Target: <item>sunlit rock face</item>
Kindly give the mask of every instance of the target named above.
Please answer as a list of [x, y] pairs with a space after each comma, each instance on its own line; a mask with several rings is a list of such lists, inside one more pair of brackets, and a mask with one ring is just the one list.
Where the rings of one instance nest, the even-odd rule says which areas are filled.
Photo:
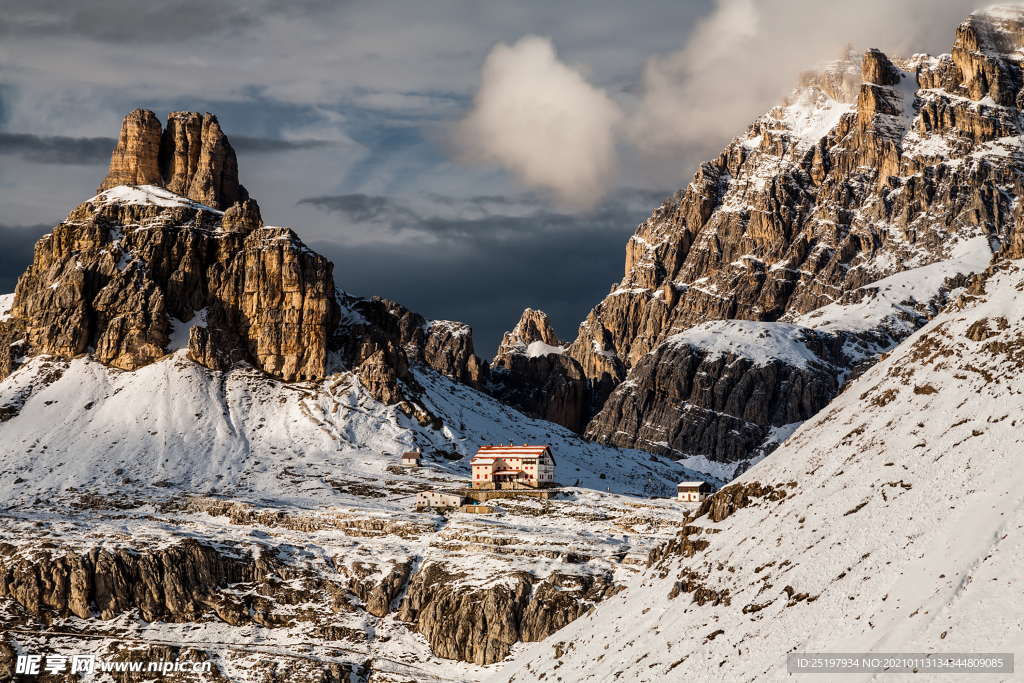
[[[682, 366], [671, 383], [656, 362], [681, 354], [698, 364], [711, 361], [697, 344], [691, 351], [661, 348], [674, 336], [719, 321], [784, 322], [817, 330], [804, 338], [838, 351], [817, 357], [839, 382], [817, 382], [804, 375], [801, 421], [825, 404], [842, 384], [934, 315], [969, 274], [985, 267], [992, 250], [1017, 243], [1021, 183], [1018, 94], [1022, 87], [1020, 47], [1024, 44], [1024, 15], [1019, 8], [997, 8], [972, 15], [957, 29], [952, 55], [891, 58], [877, 50], [849, 51], [845, 58], [805, 73], [790, 98], [755, 121], [716, 158], [701, 165], [691, 184], [672, 195], [641, 224], [627, 245], [624, 280], [588, 315], [568, 353], [579, 362], [589, 382], [594, 414], [585, 432], [601, 442], [632, 445], [679, 458], [695, 456], [736, 463], [764, 450], [755, 433], [766, 438], [794, 399], [793, 387], [780, 391], [775, 379], [758, 382], [756, 392], [736, 380], [736, 371], [700, 375], [714, 400], [694, 397]], [[889, 277], [946, 263], [941, 278], [918, 277], [902, 297], [886, 287]], [[858, 315], [853, 308], [881, 300], [889, 297], [889, 314]], [[754, 374], [762, 376], [785, 359], [767, 359]], [[773, 376], [788, 377], [800, 369], [790, 366]], [[831, 310], [845, 305], [845, 316]]]

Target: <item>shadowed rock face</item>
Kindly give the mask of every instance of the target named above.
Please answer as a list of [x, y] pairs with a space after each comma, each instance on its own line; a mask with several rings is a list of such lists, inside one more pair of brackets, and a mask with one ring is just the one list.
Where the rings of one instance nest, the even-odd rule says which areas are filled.
[[161, 132], [161, 124], [153, 112], [136, 108], [123, 122], [118, 144], [113, 153], [109, 174], [98, 189], [97, 193], [122, 185], [152, 185], [164, 187], [181, 196], [189, 198], [215, 209], [223, 210], [249, 197], [247, 193], [239, 184], [237, 157], [220, 127], [216, 116], [210, 113], [174, 112], [169, 115], [167, 129]]
[[[707, 423], [706, 403], [676, 391], [690, 380], [681, 366], [669, 379], [657, 360], [702, 363], [685, 352], [660, 348], [669, 338], [702, 324], [720, 320], [789, 321], [834, 302], [857, 297], [865, 286], [904, 270], [952, 258], [951, 244], [982, 234], [1012, 249], [1019, 249], [1020, 197], [1024, 189], [1018, 133], [1024, 120], [1016, 104], [1022, 83], [1020, 46], [1024, 45], [1024, 12], [1011, 7], [973, 14], [958, 28], [952, 54], [893, 61], [875, 49], [802, 75], [800, 88], [780, 107], [759, 118], [716, 159], [701, 164], [690, 185], [671, 196], [641, 224], [627, 246], [624, 279], [588, 316], [569, 350], [587, 376], [596, 415], [585, 432], [598, 440], [663, 452], [668, 450], [734, 461], [774, 424], [769, 416], [778, 415], [792, 394], [769, 387], [734, 410]], [[803, 386], [816, 386], [803, 414], [811, 414], [828, 400], [835, 384], [804, 376]], [[730, 372], [706, 377], [715, 395], [733, 395], [737, 378]], [[719, 438], [726, 423], [742, 418], [750, 437]], [[838, 373], [849, 369], [852, 359], [828, 358]], [[775, 369], [779, 381], [801, 375], [797, 368]], [[819, 123], [809, 128], [801, 117], [811, 110]], [[935, 308], [928, 301], [911, 301], [912, 305]], [[623, 381], [630, 389], [614, 390]]]
[[0, 597], [12, 598], [30, 614], [39, 615], [48, 612], [65, 617], [73, 615], [83, 619], [91, 618], [94, 609], [102, 620], [109, 620], [130, 609], [138, 608], [145, 621], [198, 621], [206, 611], [213, 609], [221, 619], [231, 624], [247, 623], [250, 619], [247, 608], [219, 591], [230, 584], [265, 580], [278, 566], [267, 558], [241, 559], [222, 556], [213, 548], [193, 542], [185, 542], [163, 550], [142, 553], [121, 549], [110, 551], [97, 548], [90, 553], [76, 554], [70, 550], [62, 554], [44, 555], [31, 562], [17, 559], [11, 546], [0, 547]]
[[439, 562], [427, 562], [413, 578], [398, 614], [398, 619], [414, 624], [417, 631], [426, 637], [434, 655], [484, 665], [502, 661], [515, 643], [540, 641], [585, 614], [597, 602], [618, 592], [606, 577], [553, 575], [541, 582], [527, 572], [514, 572], [509, 577], [511, 586], [503, 582], [493, 587], [468, 590], [459, 585], [460, 574], [450, 572]]
[[599, 442], [626, 448], [638, 448], [669, 457], [699, 453], [721, 462], [735, 462], [747, 458], [769, 439], [772, 429], [802, 422], [826, 406], [838, 390], [837, 371], [826, 363], [797, 367], [779, 360], [760, 365], [743, 356], [711, 354], [685, 343], [665, 343], [642, 359], [630, 372], [630, 382], [619, 386], [608, 399], [603, 409], [587, 426], [586, 436]]
[[581, 434], [588, 418], [587, 410], [590, 405], [587, 380], [581, 365], [572, 356], [553, 350], [562, 348], [563, 344], [557, 337], [546, 314], [527, 308], [513, 331], [506, 333], [491, 367], [489, 391], [492, 395], [528, 414], [554, 422]]

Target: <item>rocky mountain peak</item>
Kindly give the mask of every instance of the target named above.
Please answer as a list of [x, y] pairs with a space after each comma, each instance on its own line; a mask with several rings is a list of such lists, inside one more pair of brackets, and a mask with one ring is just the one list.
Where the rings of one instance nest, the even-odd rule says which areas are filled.
[[163, 185], [158, 160], [161, 143], [161, 124], [153, 112], [140, 108], [133, 111], [124, 118], [121, 128], [118, 143], [113, 151], [108, 174], [97, 190], [97, 194], [120, 185]]
[[113, 152], [109, 173], [97, 190], [97, 194], [121, 185], [152, 185], [161, 187], [215, 209], [223, 210], [249, 197], [245, 188], [238, 183], [237, 157], [214, 114], [189, 112], [171, 112], [165, 131], [154, 113], [144, 109], [136, 109], [124, 118], [118, 143]]
[[[626, 246], [626, 277], [589, 313], [568, 353], [584, 368], [592, 411], [585, 435], [600, 442], [644, 449], [697, 466], [703, 459], [732, 466], [756, 460], [834, 397], [844, 373], [857, 374], [948, 304], [948, 293], [969, 282], [969, 273], [985, 269], [993, 250], [1023, 244], [1015, 198], [1023, 194], [1019, 130], [1024, 121], [1017, 107], [1024, 42], [1024, 9], [999, 7], [974, 14], [959, 26], [951, 54], [896, 60], [873, 48], [862, 54], [848, 50], [839, 61], [804, 73], [796, 90], [778, 106], [756, 120], [717, 157], [700, 165], [691, 183], [653, 211]], [[851, 311], [884, 294], [867, 319]], [[785, 342], [785, 354], [765, 353], [770, 339]], [[900, 281], [899, 296], [885, 283]]]
[[244, 361], [281, 380], [311, 380], [327, 376], [327, 341], [340, 316], [330, 261], [306, 248], [291, 229], [264, 226], [258, 205], [238, 183], [236, 157], [213, 114], [171, 113], [166, 132], [152, 111], [137, 109], [125, 117], [109, 171], [97, 196], [81, 205], [36, 244], [34, 262], [19, 279], [10, 315], [0, 322], [0, 380], [14, 370], [16, 357], [43, 354], [67, 358], [89, 353], [104, 364], [131, 372], [185, 347], [190, 359], [213, 370], [223, 370]]
[[898, 85], [901, 80], [901, 74], [899, 69], [893, 65], [886, 55], [879, 50], [873, 48], [866, 51], [863, 56], [862, 67], [862, 82], [884, 86]]
[[1021, 62], [1024, 57], [1020, 51], [1024, 44], [1024, 8], [1015, 6], [997, 6], [970, 15], [958, 28], [951, 55], [963, 78], [963, 87], [971, 99], [979, 101], [988, 96], [998, 104], [1011, 107], [1015, 105], [1022, 86]]
[[542, 311], [526, 308], [517, 324], [511, 332], [506, 332], [492, 365], [507, 365], [509, 355], [526, 353], [529, 345], [535, 342], [540, 342], [551, 347], [564, 346], [555, 333], [548, 316]]
[[490, 391], [494, 396], [528, 414], [537, 416], [581, 433], [584, 428], [589, 408], [586, 377], [581, 364], [564, 351], [568, 344], [557, 338], [547, 314], [527, 308], [512, 331], [506, 332], [491, 367]]

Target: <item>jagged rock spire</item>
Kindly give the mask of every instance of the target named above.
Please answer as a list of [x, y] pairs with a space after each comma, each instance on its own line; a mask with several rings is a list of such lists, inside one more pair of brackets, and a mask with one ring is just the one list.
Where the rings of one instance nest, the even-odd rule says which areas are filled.
[[117, 145], [113, 151], [108, 174], [96, 193], [121, 185], [163, 185], [158, 162], [158, 155], [160, 147], [161, 124], [153, 112], [140, 108], [129, 113], [123, 121]]
[[525, 308], [520, 320], [512, 331], [505, 333], [500, 347], [494, 361], [494, 365], [507, 365], [508, 356], [517, 353], [524, 353], [529, 345], [536, 341], [540, 341], [550, 346], [561, 346], [562, 342], [558, 339], [547, 315], [542, 311]]
[[159, 120], [152, 111], [137, 109], [127, 115], [123, 123], [118, 144], [113, 153], [108, 175], [98, 189], [98, 193], [119, 185], [157, 185], [216, 209], [223, 210], [248, 198], [248, 194], [238, 182], [238, 168], [236, 154], [224, 134], [215, 115], [192, 112], [172, 112], [168, 117], [167, 129], [163, 131]]

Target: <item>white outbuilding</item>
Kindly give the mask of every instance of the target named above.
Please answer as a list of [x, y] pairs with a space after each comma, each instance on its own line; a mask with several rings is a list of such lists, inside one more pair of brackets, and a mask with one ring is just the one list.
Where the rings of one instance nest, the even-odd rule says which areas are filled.
[[457, 508], [461, 506], [465, 498], [459, 495], [441, 491], [428, 490], [417, 493], [416, 504], [416, 510], [420, 511], [426, 508], [431, 507], [436, 509]]
[[402, 465], [409, 467], [419, 467], [422, 455], [420, 450], [415, 451], [405, 452], [402, 457]]
[[677, 496], [679, 501], [694, 502], [703, 502], [713, 491], [712, 486], [705, 482], [698, 481], [694, 482], [682, 482], [677, 485]]

